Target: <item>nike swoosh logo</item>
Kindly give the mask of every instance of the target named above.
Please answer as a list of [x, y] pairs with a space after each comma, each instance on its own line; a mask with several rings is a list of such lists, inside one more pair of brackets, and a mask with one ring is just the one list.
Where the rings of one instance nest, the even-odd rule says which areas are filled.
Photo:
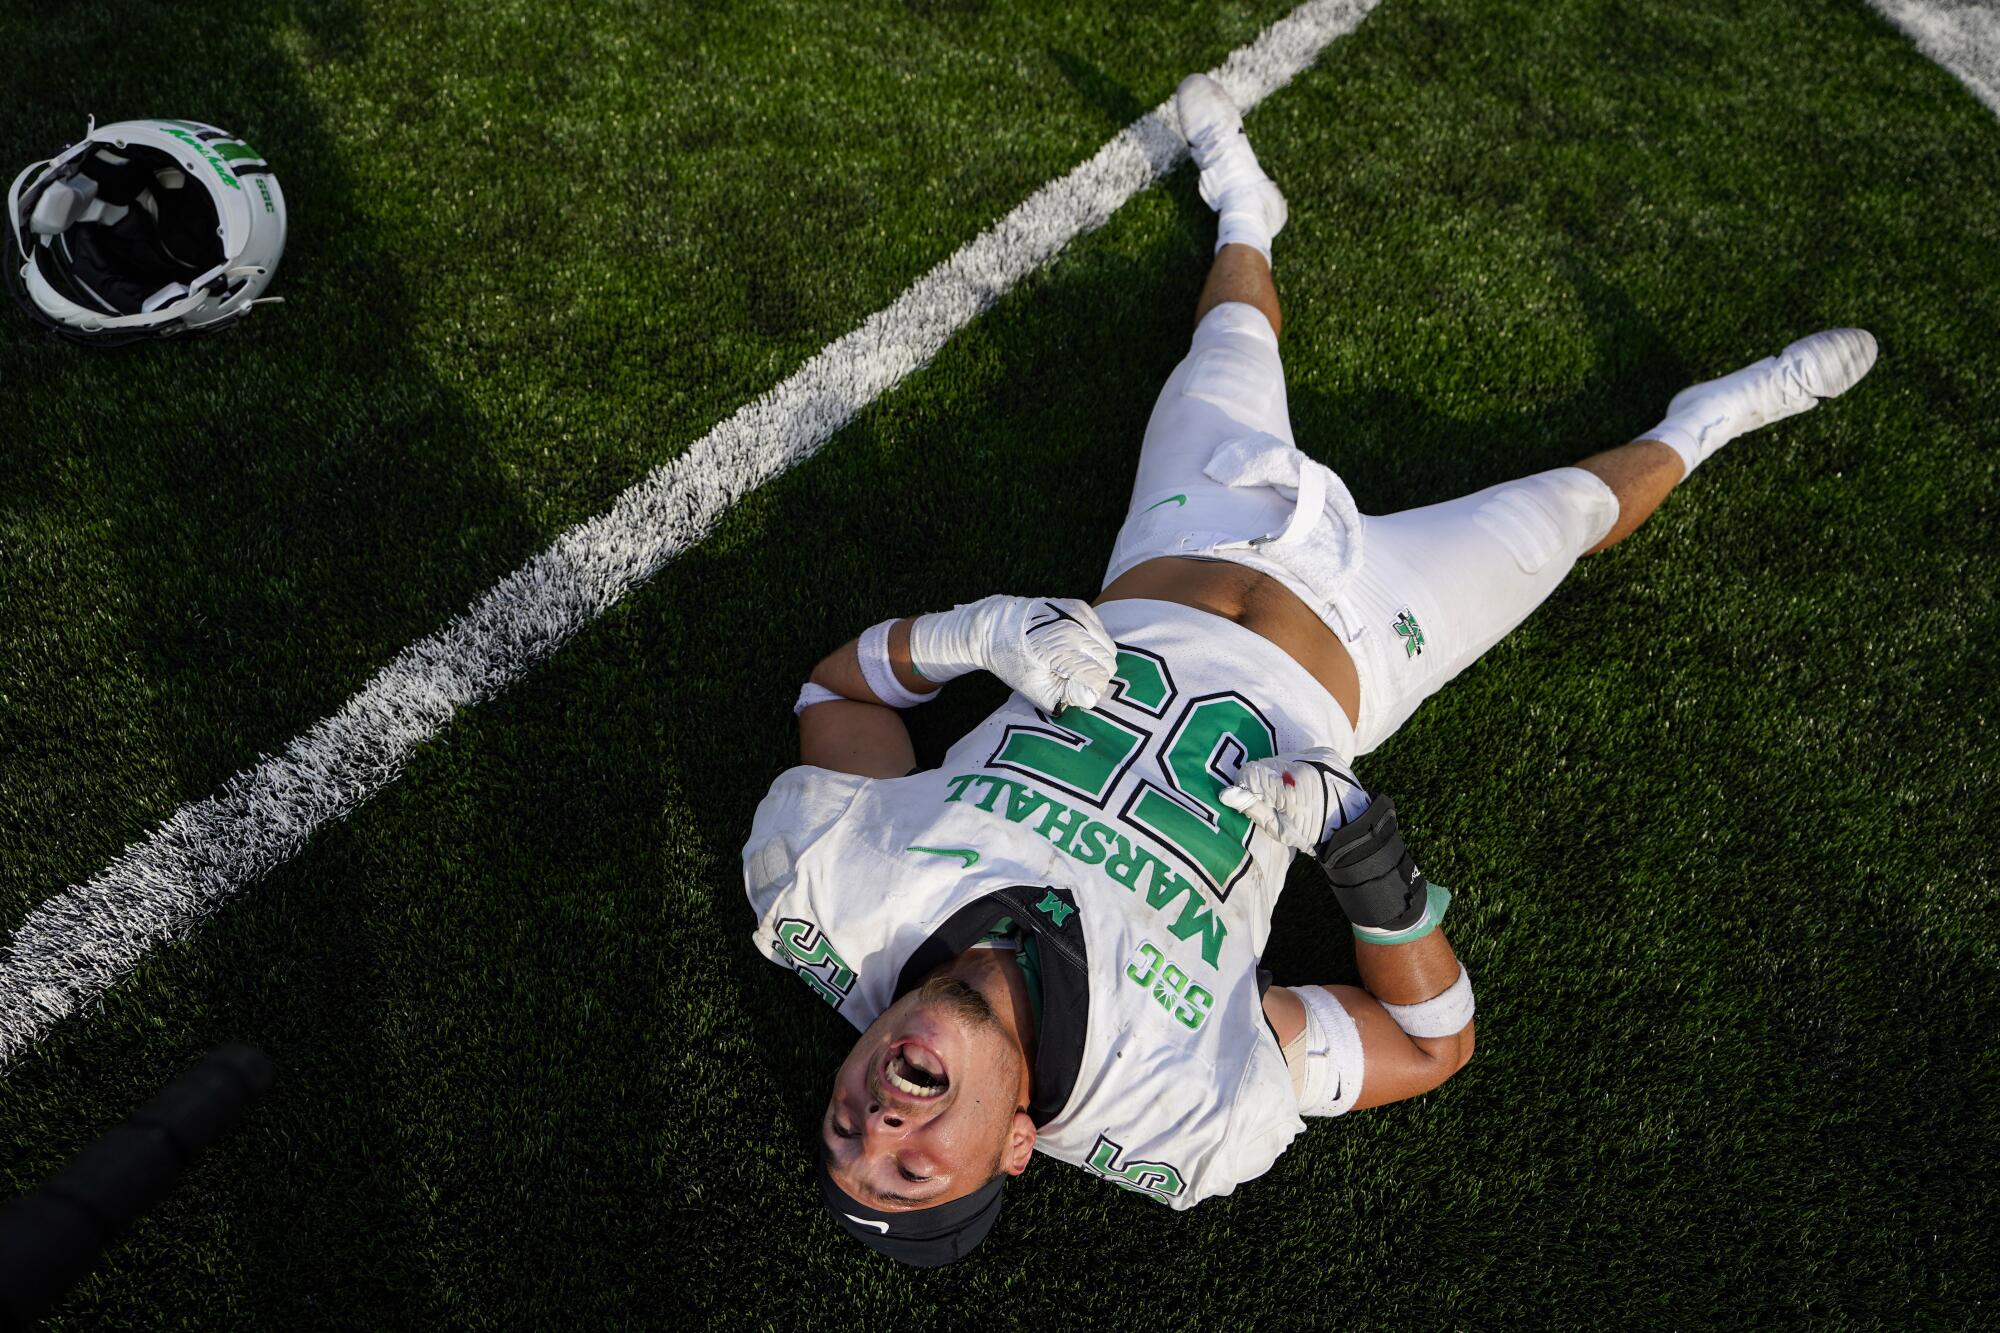
[[1187, 497], [1183, 494], [1168, 497], [1148, 507], [1147, 512], [1168, 504], [1173, 504], [1184, 507]]
[[943, 848], [913, 845], [905, 849], [909, 851], [944, 857], [962, 857], [964, 868], [970, 868], [978, 862], [980, 855], [976, 850], [967, 848]]
[[1082, 622], [1052, 603], [1044, 603], [1044, 609], [1050, 613], [1048, 618], [1033, 623], [1028, 626], [1029, 631], [1038, 630], [1049, 625], [1066, 621], [1081, 626]]
[[875, 1220], [859, 1218], [851, 1214], [845, 1214], [849, 1220], [861, 1225], [876, 1228], [882, 1233], [886, 1235], [889, 1230], [888, 1223]]

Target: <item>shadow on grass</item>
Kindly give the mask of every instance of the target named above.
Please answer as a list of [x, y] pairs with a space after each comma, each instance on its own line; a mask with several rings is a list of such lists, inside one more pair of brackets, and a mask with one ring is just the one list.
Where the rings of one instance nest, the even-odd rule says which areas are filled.
[[1105, 74], [1099, 66], [1068, 50], [1049, 48], [1047, 54], [1076, 93], [1099, 111], [1107, 128], [1120, 130], [1152, 109], [1144, 103], [1125, 85]]
[[1624, 442], [1658, 422], [1670, 397], [1693, 380], [1687, 365], [1663, 332], [1618, 288], [1573, 256], [1556, 261], [1575, 293], [1594, 352], [1589, 380], [1567, 399], [1524, 415], [1476, 417], [1446, 415], [1415, 394], [1383, 389], [1349, 392], [1318, 387], [1293, 387], [1289, 394], [1292, 424], [1301, 448], [1340, 471], [1363, 512], [1381, 514], [1442, 502], [1508, 480], [1564, 466]]
[[[291, 232], [273, 293], [287, 300], [216, 336], [96, 352], [42, 338], [10, 308], [0, 314], [0, 372], [8, 423], [0, 438], [0, 532], [43, 545], [0, 577], [0, 675], [27, 681], [35, 709], [12, 707], [5, 721], [9, 800], [0, 832], [8, 915], [88, 875], [180, 802], [200, 797], [334, 708], [403, 645], [432, 629], [538, 544], [457, 391], [436, 379], [411, 327], [414, 282], [380, 228], [361, 150], [339, 142], [321, 121], [300, 67], [366, 58], [370, 39], [360, 4], [212, 0], [169, 7], [113, 0], [79, 22], [20, 12], [0, 21], [8, 174], [80, 134], [86, 117], [187, 116], [227, 126], [267, 154], [286, 190]], [[325, 1042], [325, 1025], [373, 1015], [393, 986], [354, 899], [313, 885], [278, 916], [286, 939], [246, 938], [253, 928], [225, 913], [205, 958], [248, 959], [239, 977], [175, 952], [149, 965], [153, 1013], [136, 1013], [124, 992], [8, 1076], [9, 1101], [44, 1127], [9, 1166], [16, 1183], [37, 1177], [126, 1110], [134, 1087], [158, 1086], [217, 1041], [243, 1036], [270, 1047], [280, 1069], [271, 1101], [206, 1167], [194, 1197], [174, 1200], [67, 1309], [81, 1315], [117, 1273], [187, 1272], [191, 1252], [231, 1275], [239, 1299], [306, 1302], [347, 1285], [357, 1271], [356, 1216], [390, 1249], [404, 1224], [389, 1108], [364, 1104], [303, 1175], [343, 1202], [345, 1232], [330, 1240], [290, 1191], [300, 1148], [287, 1134], [338, 1088], [379, 1086], [372, 1045]], [[232, 1246], [203, 1221], [201, 1194], [259, 1220]], [[379, 1308], [411, 1314], [426, 1298], [415, 1281]]]
[[[14, 135], [75, 133], [90, 106], [196, 116], [239, 130], [269, 156], [285, 185], [292, 222], [288, 250], [273, 288], [288, 304], [257, 310], [243, 325], [213, 337], [97, 355], [37, 338], [11, 316], [0, 349], [13, 426], [0, 449], [10, 515], [29, 527], [89, 529], [72, 551], [106, 589], [101, 601], [67, 608], [71, 620], [123, 618], [91, 649], [134, 666], [138, 697], [99, 702], [93, 711], [149, 706], [181, 796], [195, 797], [330, 709], [403, 644], [431, 628], [535, 544], [456, 392], [436, 381], [408, 326], [412, 282], [371, 217], [375, 201], [316, 119], [314, 98], [293, 79], [294, 53], [271, 49], [275, 31], [298, 34], [306, 62], [354, 58], [367, 41], [355, 6], [273, 3], [254, 14], [221, 2], [165, 10], [134, 4], [95, 18], [90, 31], [110, 34], [85, 54], [92, 71], [134, 71], [116, 99], [87, 86], [57, 27], [14, 35], [14, 49], [56, 48], [24, 60], [9, 102], [36, 112], [14, 122]], [[35, 732], [26, 743], [58, 791], [105, 767], [90, 740], [60, 715], [22, 719]], [[69, 870], [88, 874], [102, 853], [102, 839]], [[161, 51], [201, 49], [202, 60], [159, 61]], [[19, 588], [24, 601], [51, 590]]]

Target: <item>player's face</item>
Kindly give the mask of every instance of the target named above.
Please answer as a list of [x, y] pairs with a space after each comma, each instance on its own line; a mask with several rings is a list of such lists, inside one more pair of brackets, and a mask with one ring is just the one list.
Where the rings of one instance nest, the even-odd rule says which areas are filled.
[[838, 1071], [821, 1128], [831, 1175], [846, 1192], [877, 1208], [892, 1211], [930, 1206], [964, 1196], [986, 1184], [1001, 1163], [1016, 1109], [1022, 1069], [1020, 1053], [979, 993], [954, 977], [933, 979], [892, 1005], [861, 1035]]

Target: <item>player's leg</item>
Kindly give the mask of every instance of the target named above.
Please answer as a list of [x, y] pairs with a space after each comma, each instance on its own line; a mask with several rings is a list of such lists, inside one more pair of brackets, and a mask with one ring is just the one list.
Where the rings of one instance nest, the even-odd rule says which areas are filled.
[[1241, 113], [1222, 86], [1205, 74], [1184, 78], [1176, 93], [1176, 108], [1199, 175], [1199, 193], [1218, 213], [1216, 256], [1196, 307], [1197, 326], [1219, 305], [1232, 302], [1250, 305], [1264, 315], [1275, 335], [1281, 332], [1280, 308], [1272, 276], [1272, 243], [1287, 221], [1288, 207], [1280, 189], [1264, 172], [1243, 129]]
[[1874, 337], [1862, 329], [1837, 329], [1820, 332], [1788, 346], [1785, 351], [1724, 377], [1683, 390], [1670, 403], [1667, 418], [1638, 441], [1590, 457], [1577, 465], [1602, 479], [1617, 496], [1621, 511], [1612, 529], [1589, 553], [1606, 549], [1638, 528], [1680, 480], [1727, 442], [1744, 433], [1804, 411], [1827, 398], [1838, 396], [1868, 372], [1878, 354]]
[[1347, 642], [1360, 678], [1359, 754], [1387, 739], [1422, 702], [1510, 631], [1550, 594], [1581, 556], [1613, 545], [1641, 525], [1686, 473], [1731, 438], [1807, 409], [1850, 388], [1874, 363], [1875, 341], [1860, 330], [1830, 330], [1792, 344], [1783, 354], [1677, 394], [1664, 421], [1637, 441], [1594, 455], [1577, 465], [1510, 482], [1441, 504], [1363, 520], [1363, 561], [1342, 608], [1359, 629]]
[[1589, 555], [1608, 548], [1638, 529], [1688, 472], [1679, 455], [1669, 446], [1656, 440], [1642, 439], [1593, 455], [1575, 466], [1596, 476], [1614, 494], [1618, 508], [1617, 518], [1608, 533], [1584, 553]]
[[[1187, 495], [1180, 508], [1197, 499], [1230, 502], [1229, 488], [1207, 477], [1204, 470], [1221, 443], [1250, 434], [1264, 432], [1289, 442], [1292, 438], [1276, 322], [1277, 299], [1268, 262], [1256, 251], [1240, 244], [1219, 250], [1203, 289], [1189, 351], [1164, 383], [1143, 435], [1130, 512], [1141, 513], [1171, 494]], [[1259, 510], [1282, 511], [1266, 497], [1258, 499]]]
[[1233, 243], [1218, 247], [1198, 300], [1194, 319], [1198, 327], [1217, 306], [1232, 303], [1250, 306], [1262, 314], [1276, 336], [1282, 333], [1281, 312], [1269, 255], [1247, 244]]
[[1219, 211], [1217, 252], [1196, 307], [1196, 326], [1188, 354], [1167, 379], [1144, 434], [1128, 520], [1115, 548], [1106, 582], [1143, 560], [1201, 549], [1217, 541], [1275, 530], [1284, 520], [1288, 504], [1270, 488], [1231, 488], [1209, 478], [1203, 471], [1222, 443], [1258, 432], [1292, 441], [1277, 334], [1281, 317], [1270, 261], [1272, 239], [1285, 223], [1284, 197], [1263, 172], [1242, 130], [1241, 116], [1218, 84], [1199, 74], [1183, 81], [1176, 100], [1200, 177], [1201, 195]]

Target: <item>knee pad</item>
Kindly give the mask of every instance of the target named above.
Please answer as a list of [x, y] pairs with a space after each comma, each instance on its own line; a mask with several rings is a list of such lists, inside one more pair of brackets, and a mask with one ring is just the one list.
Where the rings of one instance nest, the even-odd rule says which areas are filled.
[[1196, 328], [1180, 391], [1182, 396], [1210, 404], [1232, 421], [1250, 429], [1272, 434], [1289, 444], [1291, 437], [1285, 400], [1283, 371], [1276, 336], [1262, 312], [1243, 303], [1222, 303], [1209, 312]]
[[1534, 574], [1555, 559], [1573, 562], [1611, 530], [1620, 512], [1616, 496], [1602, 479], [1580, 468], [1569, 467], [1541, 473], [1496, 488], [1474, 514], [1474, 522], [1507, 548], [1524, 573]]
[[1338, 1116], [1353, 1108], [1362, 1087], [1363, 1053], [1360, 1034], [1354, 1020], [1335, 996], [1319, 986], [1289, 988], [1303, 1003], [1307, 1019], [1305, 1029], [1282, 1049], [1302, 1116]]
[[1222, 302], [1211, 309], [1197, 326], [1195, 341], [1234, 334], [1248, 334], [1276, 348], [1277, 336], [1264, 314], [1254, 306], [1243, 302]]

